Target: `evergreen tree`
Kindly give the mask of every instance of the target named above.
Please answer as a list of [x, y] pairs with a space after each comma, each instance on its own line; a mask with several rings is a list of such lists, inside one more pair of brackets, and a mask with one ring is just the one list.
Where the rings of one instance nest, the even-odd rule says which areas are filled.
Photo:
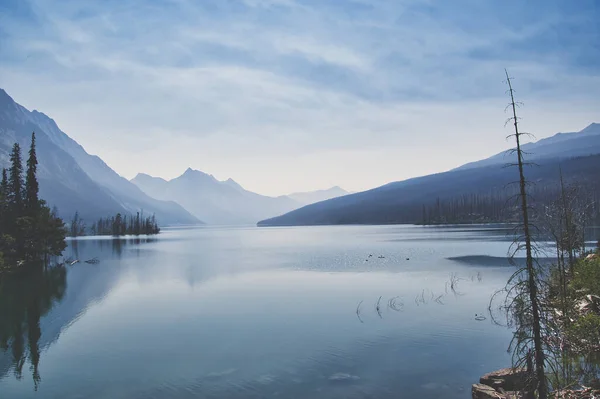
[[4, 256], [3, 252], [6, 251], [7, 241], [8, 236], [5, 235], [8, 231], [7, 225], [8, 221], [8, 206], [7, 202], [8, 186], [8, 181], [7, 176], [6, 169], [3, 169], [2, 174], [2, 180], [0, 184], [0, 267], [2, 267], [4, 263]]
[[8, 182], [7, 171], [4, 167], [2, 173], [2, 179], [0, 185], [0, 196], [2, 196], [2, 198], [6, 198], [8, 194]]
[[45, 257], [50, 256], [60, 256], [66, 247], [65, 237], [67, 233], [67, 230], [63, 221], [58, 215], [56, 208], [51, 210], [46, 206], [42, 206], [39, 211], [37, 224], [39, 241], [38, 243], [39, 247], [38, 253]]
[[3, 169], [2, 174], [2, 180], [0, 184], [0, 238], [5, 232], [7, 220], [7, 204], [8, 186], [8, 182], [6, 169]]
[[120, 213], [117, 213], [116, 217], [115, 217], [113, 222], [112, 233], [114, 236], [118, 236], [122, 234], [121, 233], [122, 217]]
[[25, 234], [24, 229], [28, 222], [21, 219], [23, 215], [23, 190], [22, 167], [21, 153], [19, 143], [14, 143], [10, 156], [11, 165], [9, 169], [7, 198], [6, 219], [7, 235], [3, 239], [3, 245], [10, 253], [23, 254], [25, 247]]
[[35, 147], [35, 133], [32, 133], [31, 140], [31, 144], [29, 152], [29, 157], [27, 161], [27, 168], [25, 184], [24, 204], [28, 215], [34, 215], [38, 210], [40, 203], [38, 195], [39, 195], [39, 186], [36, 175], [37, 171], [37, 164], [38, 164]]
[[69, 232], [71, 237], [74, 237], [81, 236], [85, 235], [86, 225], [83, 219], [79, 217], [78, 211], [76, 211], [71, 223]]
[[3, 171], [0, 186], [0, 258], [5, 263], [13, 267], [23, 260], [28, 261], [29, 265], [39, 264], [38, 260], [48, 260], [48, 256], [59, 256], [66, 246], [65, 237], [66, 230], [62, 220], [55, 211], [51, 211], [39, 197], [39, 187], [36, 175], [38, 162], [35, 147], [35, 136], [33, 132], [27, 167], [27, 173], [25, 182], [23, 182], [23, 169], [19, 144], [15, 142], [10, 155], [11, 166], [8, 171]]
[[135, 216], [131, 215], [122, 215], [119, 213], [113, 217], [101, 218], [93, 224], [90, 230], [93, 235], [111, 235], [115, 236], [134, 235], [150, 235], [159, 234], [160, 230], [154, 214], [153, 216], [144, 218], [139, 212]]
[[9, 212], [16, 218], [22, 214], [23, 196], [22, 189], [23, 185], [22, 176], [22, 164], [20, 147], [18, 143], [15, 143], [12, 149], [10, 156], [11, 166], [9, 170], [8, 191]]

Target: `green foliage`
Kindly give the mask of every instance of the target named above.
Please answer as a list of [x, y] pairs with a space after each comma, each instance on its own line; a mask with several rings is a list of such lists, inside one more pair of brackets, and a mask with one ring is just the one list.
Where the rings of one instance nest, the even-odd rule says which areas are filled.
[[37, 158], [35, 148], [35, 134], [32, 134], [32, 140], [27, 163], [26, 179], [24, 185], [21, 155], [19, 146], [16, 142], [10, 155], [11, 165], [9, 171], [3, 170], [0, 186], [0, 255], [5, 265], [16, 265], [39, 260], [47, 260], [49, 256], [59, 256], [66, 246], [64, 224], [55, 211], [51, 211], [38, 196], [39, 186], [36, 175], [37, 169]]
[[21, 214], [23, 201], [22, 189], [23, 185], [22, 172], [22, 163], [19, 143], [15, 143], [12, 149], [10, 156], [11, 166], [9, 169], [9, 175], [7, 199], [9, 206], [14, 213], [14, 216]]
[[570, 288], [576, 293], [585, 294], [600, 295], [600, 259], [597, 258], [593, 260], [586, 260], [582, 259], [577, 261], [574, 267], [574, 275], [570, 284]]
[[567, 335], [570, 342], [577, 343], [578, 349], [582, 353], [597, 352], [600, 348], [600, 315], [590, 313], [580, 317], [572, 324], [567, 328]]
[[69, 232], [70, 237], [74, 237], [83, 236], [85, 235], [86, 226], [84, 221], [79, 215], [77, 211], [76, 211], [74, 216], [72, 220], [71, 221]]
[[29, 157], [27, 163], [27, 170], [25, 182], [24, 205], [29, 215], [34, 217], [38, 210], [40, 203], [38, 196], [39, 192], [39, 185], [36, 176], [38, 162], [35, 147], [35, 133], [32, 133], [31, 140], [31, 144], [29, 152]]

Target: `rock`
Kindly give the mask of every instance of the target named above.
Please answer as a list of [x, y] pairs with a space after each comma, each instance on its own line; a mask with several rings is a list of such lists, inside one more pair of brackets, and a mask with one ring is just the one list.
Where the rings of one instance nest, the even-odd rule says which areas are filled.
[[576, 304], [576, 308], [583, 313], [593, 312], [600, 315], [600, 297], [595, 295], [590, 295], [588, 294]]
[[595, 260], [599, 258], [598, 255], [599, 254], [590, 254], [588, 255], [587, 255], [585, 259], [586, 261], [590, 261]]
[[489, 386], [484, 384], [473, 384], [472, 389], [472, 399], [521, 399], [526, 397], [520, 392], [511, 391], [505, 392], [504, 391], [500, 392]]
[[506, 391], [520, 391], [524, 389], [526, 384], [526, 370], [522, 368], [518, 369], [509, 368], [505, 368], [484, 375], [480, 379], [480, 383], [495, 388], [501, 388]]
[[593, 303], [595, 306], [599, 306], [600, 304], [600, 297], [596, 295], [586, 295], [586, 299], [591, 303]]
[[472, 384], [472, 399], [496, 399], [501, 398], [501, 395], [493, 388], [487, 385], [483, 384]]

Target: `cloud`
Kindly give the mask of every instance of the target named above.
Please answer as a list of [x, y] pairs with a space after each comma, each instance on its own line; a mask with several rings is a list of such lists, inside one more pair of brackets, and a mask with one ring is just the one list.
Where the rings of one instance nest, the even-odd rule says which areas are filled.
[[[273, 194], [324, 187], [333, 179], [353, 190], [365, 189], [386, 181], [448, 168], [503, 149], [503, 68], [507, 67], [516, 78], [518, 94], [530, 107], [524, 111], [532, 124], [528, 129], [548, 135], [557, 130], [576, 130], [599, 118], [600, 56], [595, 3], [584, 0], [568, 7], [561, 1], [504, 2], [498, 5], [469, 0], [443, 3], [424, 0], [335, 1], [309, 0], [209, 0], [95, 1], [9, 0], [0, 7], [0, 84], [19, 102], [53, 116], [65, 131], [128, 178], [141, 171], [172, 177], [189, 165], [215, 174], [228, 173], [247, 187]], [[359, 172], [328, 174], [327, 162], [352, 163], [358, 153], [370, 162]], [[403, 145], [437, 157], [427, 163], [405, 156], [392, 158], [393, 148], [401, 153]], [[264, 177], [267, 170], [256, 161], [278, 163], [277, 179]], [[286, 171], [297, 170], [296, 159], [306, 172], [285, 183]], [[166, 160], [160, 167], [144, 160], [160, 155]], [[446, 149], [458, 139], [462, 144], [451, 152]], [[134, 162], [122, 154], [137, 152]]]

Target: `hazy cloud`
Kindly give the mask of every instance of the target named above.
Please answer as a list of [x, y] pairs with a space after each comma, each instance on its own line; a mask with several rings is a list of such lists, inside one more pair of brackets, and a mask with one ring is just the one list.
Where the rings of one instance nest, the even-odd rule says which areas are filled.
[[515, 0], [494, 4], [472, 0], [437, 2], [425, 0], [324, 1], [320, 0], [209, 0], [97, 1], [6, 0], [0, 7], [0, 85], [25, 106], [43, 111], [56, 119], [61, 128], [127, 178], [141, 172], [172, 178], [190, 166], [223, 178], [232, 177], [248, 188], [268, 194], [323, 188], [334, 183], [350, 190], [365, 189], [394, 180], [447, 169], [506, 148], [502, 125], [504, 104], [503, 67], [511, 69], [520, 98], [527, 103], [523, 113], [528, 129], [543, 137], [562, 130], [577, 130], [600, 118], [600, 34], [598, 24], [600, 13], [595, 0], [519, 2]]

